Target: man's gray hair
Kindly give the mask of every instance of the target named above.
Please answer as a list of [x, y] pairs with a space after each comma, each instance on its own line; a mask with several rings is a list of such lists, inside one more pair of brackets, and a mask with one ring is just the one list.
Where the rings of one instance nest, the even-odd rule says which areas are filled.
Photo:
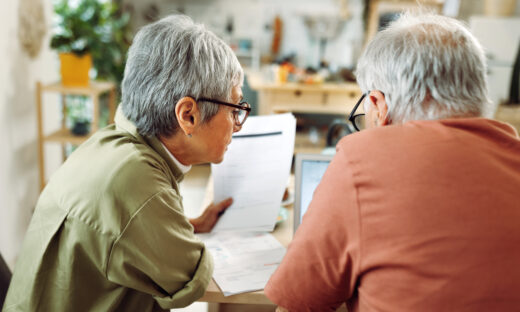
[[[200, 24], [195, 24], [189, 17], [182, 15], [171, 15], [141, 29], [135, 37], [129, 51], [122, 86], [122, 110], [124, 115], [137, 126], [139, 133], [146, 136], [169, 136], [175, 133], [178, 127], [175, 111], [176, 102], [187, 95], [195, 99], [208, 98], [231, 102], [232, 88], [243, 83], [243, 71], [234, 53], [227, 44]], [[218, 111], [219, 105], [198, 101], [202, 122], [208, 122]]]
[[376, 35], [366, 48], [357, 65], [357, 80], [363, 92], [378, 90], [384, 93], [388, 108], [388, 116], [393, 123], [400, 123], [412, 120], [431, 120], [463, 116], [481, 116], [487, 114], [490, 102], [487, 95], [486, 64], [484, 51], [479, 43], [463, 24], [451, 18], [431, 14], [417, 15], [405, 13], [387, 28]]

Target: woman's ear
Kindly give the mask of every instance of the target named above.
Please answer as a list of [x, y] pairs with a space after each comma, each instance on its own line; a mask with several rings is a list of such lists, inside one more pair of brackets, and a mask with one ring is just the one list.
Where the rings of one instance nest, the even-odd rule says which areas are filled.
[[184, 133], [185, 135], [190, 136], [192, 135], [196, 127], [200, 121], [200, 113], [196, 102], [193, 98], [189, 97], [183, 97], [176, 103], [175, 110], [176, 117], [180, 128]]

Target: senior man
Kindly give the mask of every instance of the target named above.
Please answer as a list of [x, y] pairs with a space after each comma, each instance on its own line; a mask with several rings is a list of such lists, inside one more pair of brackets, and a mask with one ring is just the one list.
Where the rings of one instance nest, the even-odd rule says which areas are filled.
[[266, 295], [284, 311], [332, 311], [346, 301], [349, 311], [517, 311], [520, 306], [520, 165], [520, 141], [515, 130], [509, 125], [482, 117], [488, 106], [485, 55], [477, 40], [457, 20], [433, 15], [414, 16], [404, 15], [385, 30], [378, 33], [367, 47], [358, 64], [357, 78], [364, 95], [360, 101], [365, 107], [365, 131], [359, 118], [352, 116], [356, 128], [363, 131], [345, 137], [338, 145], [336, 154], [314, 194], [312, 202], [281, 264], [270, 280], [265, 290]]
[[51, 179], [40, 197], [17, 263], [3, 311], [158, 311], [187, 306], [203, 295], [212, 275], [212, 260], [203, 244], [194, 236], [194, 232], [210, 231], [224, 209], [232, 203], [230, 199], [208, 207], [200, 218], [188, 220], [183, 212], [179, 183], [192, 164], [221, 161], [234, 131], [239, 131], [251, 108], [242, 99], [243, 71], [232, 50], [212, 33], [184, 16], [174, 15], [140, 29], [129, 51], [122, 88], [122, 102], [116, 116], [115, 124], [99, 131], [75, 151]]

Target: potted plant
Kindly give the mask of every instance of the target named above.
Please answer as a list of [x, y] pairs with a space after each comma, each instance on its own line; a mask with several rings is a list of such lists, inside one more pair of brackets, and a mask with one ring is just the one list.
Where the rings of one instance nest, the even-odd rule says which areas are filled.
[[66, 101], [67, 105], [67, 114], [69, 126], [73, 134], [79, 136], [87, 135], [90, 131], [90, 125], [91, 115], [88, 113], [92, 110], [87, 107], [88, 103], [88, 98], [84, 96], [68, 96]]
[[89, 72], [93, 64], [94, 69], [92, 78], [99, 79], [110, 79], [120, 83], [124, 69], [124, 57], [129, 46], [129, 31], [128, 27], [129, 15], [120, 11], [116, 3], [105, 0], [83, 0], [79, 1], [55, 0], [54, 7], [55, 13], [55, 23], [51, 43], [51, 47], [60, 53], [62, 81], [63, 85], [87, 86], [89, 81]]

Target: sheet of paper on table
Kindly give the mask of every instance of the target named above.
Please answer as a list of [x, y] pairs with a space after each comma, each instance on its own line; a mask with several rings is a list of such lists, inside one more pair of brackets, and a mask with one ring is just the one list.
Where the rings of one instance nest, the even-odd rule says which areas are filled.
[[294, 148], [296, 120], [291, 113], [263, 116], [255, 116], [248, 118], [240, 132], [234, 134], [232, 142], [229, 146], [222, 163], [212, 166], [212, 171], [214, 186], [214, 201], [218, 202], [228, 197], [232, 197], [234, 201], [217, 223], [212, 232], [227, 231], [272, 231], [274, 228], [285, 188], [288, 182]]
[[248, 232], [219, 232], [221, 233], [196, 234], [205, 244], [211, 253], [215, 262], [213, 277], [223, 294], [226, 296], [252, 291], [262, 290], [272, 274], [276, 269], [284, 256], [286, 250], [270, 233]]

